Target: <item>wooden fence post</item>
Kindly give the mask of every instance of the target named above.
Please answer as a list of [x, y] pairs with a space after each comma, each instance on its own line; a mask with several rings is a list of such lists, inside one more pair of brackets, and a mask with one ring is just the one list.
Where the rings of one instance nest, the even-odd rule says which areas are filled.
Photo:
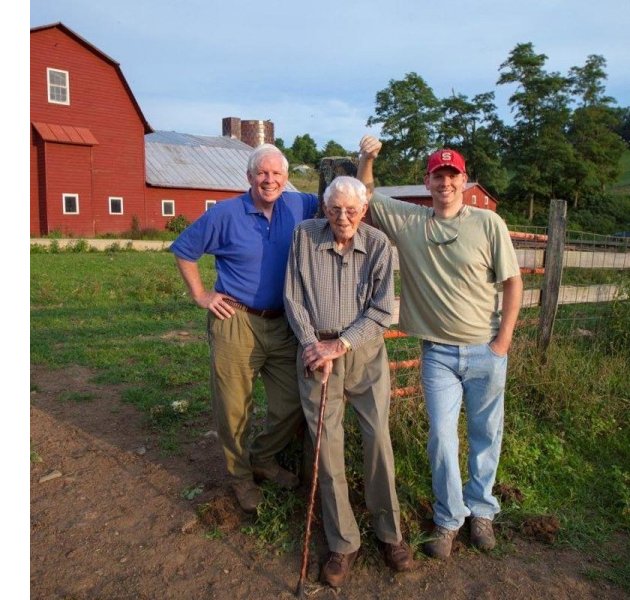
[[558, 305], [558, 300], [562, 273], [566, 227], [567, 201], [553, 198], [550, 203], [548, 222], [548, 239], [544, 259], [544, 276], [541, 294], [541, 307], [539, 328], [538, 345], [544, 356], [550, 343]]
[[320, 160], [319, 173], [320, 173], [318, 194], [319, 198], [319, 204], [318, 217], [323, 217], [323, 212], [322, 208], [323, 202], [323, 195], [324, 191], [334, 178], [341, 175], [348, 175], [356, 178], [357, 170], [357, 165], [348, 157], [326, 157]]

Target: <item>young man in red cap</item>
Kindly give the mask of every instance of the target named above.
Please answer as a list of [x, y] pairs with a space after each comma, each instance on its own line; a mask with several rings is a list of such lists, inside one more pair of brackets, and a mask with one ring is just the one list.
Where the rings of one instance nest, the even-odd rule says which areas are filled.
[[[504, 397], [508, 352], [521, 303], [522, 284], [518, 262], [504, 221], [495, 212], [464, 205], [463, 194], [467, 180], [465, 161], [462, 155], [451, 149], [441, 149], [429, 156], [424, 182], [432, 197], [432, 207], [423, 207], [374, 193], [370, 203], [371, 223], [382, 230], [398, 248], [402, 286], [399, 324], [403, 331], [422, 339], [422, 383], [429, 424], [428, 454], [432, 475], [434, 532], [424, 548], [429, 556], [444, 559], [450, 555], [453, 541], [466, 518], [471, 517], [471, 544], [482, 550], [491, 550], [496, 544], [492, 522], [500, 507], [492, 492], [499, 461], [503, 429]], [[372, 167], [382, 143], [372, 136], [364, 136], [360, 143], [361, 155], [357, 174], [369, 190], [374, 190]], [[463, 485], [459, 467], [458, 422], [463, 401], [466, 408], [468, 443], [468, 481]], [[499, 283], [503, 289], [502, 307], [499, 300]]]

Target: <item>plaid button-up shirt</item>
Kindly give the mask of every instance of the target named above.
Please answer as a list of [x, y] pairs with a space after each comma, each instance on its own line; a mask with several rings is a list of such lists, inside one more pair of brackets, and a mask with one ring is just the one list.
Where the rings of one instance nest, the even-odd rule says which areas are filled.
[[339, 333], [355, 348], [378, 336], [391, 324], [394, 305], [392, 249], [388, 239], [382, 232], [362, 222], [352, 240], [352, 245], [348, 252], [343, 254], [336, 250], [332, 231], [326, 219], [311, 219], [300, 223], [294, 231], [287, 269], [285, 285], [285, 307], [289, 322], [302, 347], [318, 341], [318, 332]]

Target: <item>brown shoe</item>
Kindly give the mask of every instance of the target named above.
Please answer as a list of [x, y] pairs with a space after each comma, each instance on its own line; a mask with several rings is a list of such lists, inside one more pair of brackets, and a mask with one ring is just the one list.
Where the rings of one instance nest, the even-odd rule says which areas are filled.
[[261, 489], [250, 479], [239, 479], [232, 482], [231, 486], [243, 511], [250, 513], [256, 512], [257, 508], [263, 501], [263, 497]]
[[257, 464], [253, 464], [252, 469], [254, 477], [257, 481], [268, 480], [274, 482], [279, 486], [286, 489], [296, 489], [299, 485], [299, 478], [293, 473], [281, 467], [275, 462], [269, 462], [271, 463]]
[[384, 555], [384, 559], [386, 564], [395, 571], [400, 572], [408, 571], [412, 568], [413, 560], [412, 552], [408, 546], [404, 541], [397, 544], [381, 543]]
[[435, 524], [431, 539], [423, 545], [424, 552], [431, 557], [444, 560], [450, 556], [453, 542], [457, 535], [459, 530], [451, 530]]
[[473, 546], [483, 551], [491, 551], [496, 545], [496, 540], [493, 529], [492, 520], [487, 518], [479, 517], [472, 517], [470, 524], [470, 539]]
[[355, 561], [358, 554], [358, 550], [349, 554], [343, 554], [335, 552], [329, 552], [326, 560], [322, 568], [321, 577], [322, 582], [326, 583], [333, 587], [340, 587], [346, 580]]

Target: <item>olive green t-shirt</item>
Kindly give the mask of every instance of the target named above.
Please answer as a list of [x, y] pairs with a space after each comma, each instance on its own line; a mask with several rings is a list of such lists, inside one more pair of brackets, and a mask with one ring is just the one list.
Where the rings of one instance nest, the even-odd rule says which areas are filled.
[[521, 273], [505, 221], [492, 211], [464, 205], [458, 216], [448, 219], [433, 217], [433, 209], [394, 199], [375, 193], [369, 204], [373, 223], [387, 235], [398, 250], [401, 278], [401, 297], [399, 325], [404, 332], [433, 342], [457, 345], [488, 343], [496, 334], [500, 325], [499, 283]]

